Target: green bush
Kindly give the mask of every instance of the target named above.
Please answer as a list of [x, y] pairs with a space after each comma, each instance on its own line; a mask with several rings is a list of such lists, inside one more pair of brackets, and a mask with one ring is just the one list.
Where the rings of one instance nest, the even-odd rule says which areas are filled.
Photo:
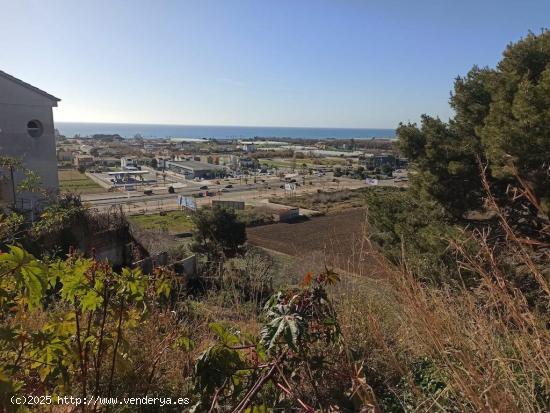
[[396, 264], [402, 264], [403, 254], [406, 258], [406, 264], [414, 275], [424, 280], [437, 283], [454, 279], [458, 276], [457, 263], [453, 253], [449, 250], [449, 239], [460, 239], [461, 235], [460, 228], [452, 223], [442, 207], [435, 203], [429, 203], [415, 198], [410, 191], [397, 189], [393, 190], [366, 193], [369, 220], [371, 227], [371, 238], [387, 258]]

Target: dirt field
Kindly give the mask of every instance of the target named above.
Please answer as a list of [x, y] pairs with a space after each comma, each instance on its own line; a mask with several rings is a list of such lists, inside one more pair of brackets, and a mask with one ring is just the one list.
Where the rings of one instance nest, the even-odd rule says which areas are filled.
[[306, 221], [294, 223], [281, 223], [250, 228], [247, 229], [248, 241], [252, 244], [274, 251], [314, 261], [317, 266], [325, 263], [330, 267], [337, 268], [350, 272], [361, 274], [368, 273], [373, 276], [374, 262], [370, 256], [371, 252], [365, 241], [365, 210], [357, 208], [319, 217], [314, 217]]

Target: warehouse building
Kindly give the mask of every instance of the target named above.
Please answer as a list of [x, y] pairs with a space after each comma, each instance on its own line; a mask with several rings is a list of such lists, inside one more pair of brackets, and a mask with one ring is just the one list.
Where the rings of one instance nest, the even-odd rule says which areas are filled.
[[166, 167], [170, 170], [185, 176], [186, 179], [193, 179], [197, 178], [206, 179], [218, 177], [224, 174], [224, 170], [216, 165], [190, 160], [184, 160], [180, 161], [166, 161]]

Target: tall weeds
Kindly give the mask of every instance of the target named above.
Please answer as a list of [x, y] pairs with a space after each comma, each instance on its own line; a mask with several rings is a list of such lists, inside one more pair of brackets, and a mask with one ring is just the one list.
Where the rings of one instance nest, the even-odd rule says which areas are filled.
[[[550, 410], [550, 338], [548, 308], [550, 296], [542, 262], [533, 260], [533, 244], [516, 235], [485, 181], [487, 203], [499, 219], [498, 229], [502, 235], [500, 245], [496, 246], [490, 230], [471, 230], [460, 242], [449, 240], [450, 247], [455, 252], [461, 274], [466, 273], [477, 280], [474, 286], [461, 282], [436, 287], [419, 281], [408, 267], [407, 256], [402, 256], [402, 265], [396, 268], [373, 250], [365, 227], [363, 245], [370, 265], [346, 269], [349, 275], [334, 294], [341, 296], [336, 302], [346, 343], [356, 359], [364, 361], [366, 381], [374, 388], [381, 409], [386, 411], [541, 412]], [[521, 268], [522, 275], [537, 292], [536, 303], [519, 287], [515, 276], [517, 268]], [[379, 279], [382, 267], [385, 279]]]

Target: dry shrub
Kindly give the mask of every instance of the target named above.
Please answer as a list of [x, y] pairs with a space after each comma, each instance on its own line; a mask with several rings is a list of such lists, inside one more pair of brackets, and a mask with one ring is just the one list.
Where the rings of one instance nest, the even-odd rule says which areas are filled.
[[[408, 270], [406, 256], [400, 268], [393, 266], [378, 254], [367, 251], [375, 265], [351, 269], [335, 292], [338, 311], [346, 344], [356, 360], [364, 362], [366, 379], [377, 395], [381, 409], [388, 411], [456, 411], [541, 412], [550, 410], [550, 319], [547, 312], [549, 300], [547, 280], [540, 265], [532, 260], [532, 251], [520, 238], [516, 237], [495, 203], [502, 230], [505, 235], [505, 254], [496, 249], [489, 232], [473, 231], [465, 242], [451, 244], [457, 255], [461, 270], [475, 275], [478, 282], [475, 287], [457, 286], [431, 286], [418, 281]], [[537, 285], [538, 305], [533, 305], [515, 283], [510, 271], [510, 262], [522, 267], [524, 275]], [[380, 279], [380, 268], [384, 269], [385, 280]], [[375, 270], [377, 279], [369, 278]], [[365, 246], [369, 239], [365, 230]], [[477, 249], [469, 248], [474, 242]]]
[[150, 318], [135, 331], [131, 331], [126, 338], [130, 351], [127, 367], [119, 366], [116, 386], [117, 394], [129, 394], [133, 395], [152, 394], [168, 397], [193, 397], [194, 381], [193, 383], [195, 361], [201, 353], [215, 341], [213, 332], [209, 327], [209, 323], [218, 322], [229, 323], [233, 327], [244, 332], [253, 333], [259, 330], [254, 311], [250, 311], [250, 306], [245, 305], [236, 293], [230, 296], [212, 292], [198, 301], [190, 297], [181, 300], [171, 309], [151, 308]]

